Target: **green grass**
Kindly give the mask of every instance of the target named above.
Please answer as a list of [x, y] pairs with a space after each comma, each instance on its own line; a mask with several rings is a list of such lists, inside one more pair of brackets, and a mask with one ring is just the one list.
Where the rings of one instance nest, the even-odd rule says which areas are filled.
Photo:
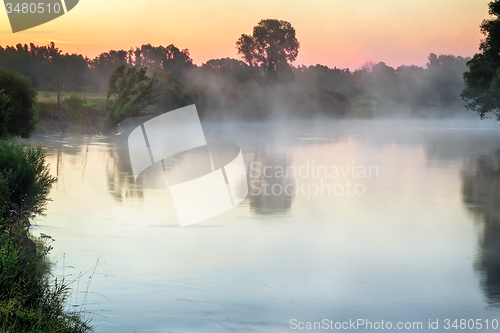
[[71, 287], [63, 280], [51, 280], [46, 268], [45, 257], [49, 250], [42, 244], [38, 249], [37, 254], [34, 258], [25, 254], [22, 241], [24, 230], [20, 227], [16, 232], [4, 233], [0, 237], [0, 332], [65, 332], [69, 333], [92, 332], [92, 328], [82, 312], [66, 309], [66, 302], [71, 293]]
[[[38, 91], [37, 101], [52, 101], [56, 102], [57, 100], [57, 92], [43, 91]], [[99, 99], [106, 99], [106, 93], [85, 93], [88, 103], [90, 100]], [[74, 93], [66, 93], [65, 92], [64, 97], [75, 94], [79, 97], [84, 98], [84, 96], [83, 92], [76, 92]]]

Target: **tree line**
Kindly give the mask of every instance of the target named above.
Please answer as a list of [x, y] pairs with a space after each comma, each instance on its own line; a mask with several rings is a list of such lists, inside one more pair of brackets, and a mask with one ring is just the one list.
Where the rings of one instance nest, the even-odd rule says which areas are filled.
[[154, 47], [148, 44], [126, 51], [122, 50], [105, 52], [92, 59], [79, 54], [73, 54], [65, 53], [52, 42], [46, 46], [38, 46], [33, 43], [13, 46], [0, 47], [0, 67], [8, 70], [17, 72], [30, 78], [35, 88], [41, 91], [57, 91], [57, 83], [65, 85], [67, 90], [74, 91], [81, 91], [87, 89], [91, 91], [101, 91], [106, 89], [108, 79], [113, 71], [122, 64], [159, 69], [171, 72], [175, 75], [182, 76], [182, 70], [193, 66], [188, 50], [180, 50], [173, 45]]
[[[102, 53], [93, 59], [87, 58], [80, 54], [64, 53], [53, 42], [46, 46], [39, 46], [34, 44], [0, 47], [0, 68], [20, 73], [30, 79], [35, 89], [39, 91], [57, 91], [59, 85], [64, 84], [67, 91], [105, 92], [108, 87], [108, 81], [113, 71], [121, 65], [147, 68], [158, 71], [171, 73], [178, 79], [189, 84], [209, 85], [213, 83], [249, 86], [253, 85], [286, 84], [289, 88], [306, 89], [325, 89], [340, 92], [351, 98], [361, 97], [382, 102], [401, 103], [420, 105], [463, 106], [459, 93], [464, 89], [463, 74], [467, 69], [466, 62], [471, 59], [458, 56], [430, 54], [426, 67], [412, 66], [391, 67], [382, 62], [377, 64], [367, 63], [362, 67], [353, 71], [319, 64], [312, 66], [285, 66], [263, 61], [258, 62], [251, 54], [243, 56], [249, 63], [233, 58], [212, 59], [200, 66], [194, 64], [187, 49], [182, 50], [171, 44], [167, 47], [161, 46], [144, 45], [128, 50], [113, 50]], [[265, 75], [256, 75], [256, 67], [264, 66], [272, 79], [266, 79]]]
[[[199, 66], [195, 65], [187, 49], [180, 49], [172, 44], [165, 47], [147, 44], [127, 50], [113, 50], [102, 53], [92, 59], [79, 54], [64, 53], [53, 42], [46, 46], [30, 44], [0, 47], [0, 70], [4, 70], [0, 86], [0, 119], [3, 124], [9, 124], [10, 129], [0, 128], [0, 136], [16, 128], [15, 122], [21, 108], [13, 104], [12, 85], [8, 83], [6, 71], [28, 77], [35, 89], [35, 93], [23, 98], [28, 102], [24, 108], [31, 115], [31, 106], [37, 91], [57, 91], [57, 101], [37, 101], [36, 107], [39, 118], [49, 120], [52, 127], [64, 131], [73, 126], [90, 128], [95, 131], [112, 130], [124, 119], [167, 111], [190, 104], [196, 104], [201, 116], [263, 119], [277, 112], [286, 117], [290, 116], [309, 117], [318, 115], [371, 117], [372, 106], [379, 106], [383, 109], [390, 105], [461, 107], [466, 106], [473, 109], [477, 103], [470, 99], [471, 91], [477, 93], [478, 79], [482, 80], [482, 72], [474, 75], [474, 69], [478, 66], [485, 72], [480, 60], [487, 57], [494, 60], [497, 53], [486, 51], [494, 41], [487, 35], [495, 28], [494, 20], [484, 21], [482, 30], [488, 37], [482, 44], [483, 55], [477, 55], [472, 59], [459, 56], [430, 54], [425, 67], [403, 65], [395, 69], [382, 62], [376, 63], [368, 62], [354, 71], [317, 64], [313, 66], [293, 66], [301, 47], [290, 22], [273, 19], [263, 19], [253, 29], [252, 34], [242, 34], [234, 44], [241, 59], [228, 58], [212, 59]], [[106, 97], [87, 103], [85, 92], [106, 93]], [[83, 98], [74, 95], [64, 100], [64, 92], [83, 92]], [[490, 4], [490, 13], [495, 13], [497, 0]], [[487, 93], [488, 98], [495, 100], [494, 93]], [[26, 134], [10, 133], [21, 137]], [[488, 77], [493, 77], [491, 69]], [[475, 77], [475, 84], [470, 84]]]

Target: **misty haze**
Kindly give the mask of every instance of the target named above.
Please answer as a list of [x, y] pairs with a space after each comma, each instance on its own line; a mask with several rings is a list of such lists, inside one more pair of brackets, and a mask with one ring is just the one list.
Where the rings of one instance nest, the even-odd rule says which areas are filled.
[[[125, 24], [122, 17], [104, 22], [98, 14], [88, 18], [87, 31], [94, 32], [93, 22], [100, 22], [102, 34], [89, 38], [79, 25], [93, 0], [73, 3], [60, 18], [17, 34], [2, 32], [0, 50], [0, 332], [282, 332], [335, 330], [386, 331], [498, 330], [500, 323], [500, 6], [500, 1], [463, 1], [445, 14], [441, 3], [428, 3], [384, 1], [377, 14], [369, 4], [316, 3], [300, 4], [269, 1], [270, 8], [279, 3], [280, 10], [256, 8], [258, 4], [212, 4], [218, 13], [190, 2], [193, 28], [204, 30], [199, 17], [214, 15], [204, 32], [193, 38], [188, 27], [173, 29], [169, 12], [162, 21], [156, 12], [167, 12], [165, 1], [145, 1], [151, 12], [125, 1], [118, 6], [102, 3], [102, 13], [137, 13], [137, 21]], [[147, 26], [161, 24], [161, 39]], [[228, 34], [210, 34], [220, 24]], [[400, 34], [408, 37], [406, 43], [394, 39]], [[409, 27], [395, 28], [405, 18]], [[336, 37], [345, 41], [331, 48]], [[168, 9], [181, 11], [173, 1]], [[407, 32], [417, 24], [422, 31]], [[214, 52], [224, 36], [224, 47]], [[182, 214], [194, 218], [185, 224]], [[384, 22], [392, 26], [384, 35]], [[307, 9], [318, 11], [312, 19]], [[380, 40], [367, 41], [376, 33]]]

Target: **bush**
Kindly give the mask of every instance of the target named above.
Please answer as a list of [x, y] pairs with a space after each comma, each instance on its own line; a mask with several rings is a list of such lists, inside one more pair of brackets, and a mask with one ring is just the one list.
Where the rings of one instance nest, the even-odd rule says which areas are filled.
[[83, 98], [82, 98], [75, 94], [71, 94], [70, 97], [66, 98], [63, 103], [67, 111], [67, 117], [69, 122], [83, 123], [85, 122], [85, 118], [84, 114], [85, 110], [84, 102]]
[[43, 269], [46, 265], [45, 258], [51, 248], [46, 243], [38, 241], [38, 247], [28, 238], [30, 218], [44, 213], [50, 189], [56, 179], [50, 175], [43, 151], [41, 147], [33, 148], [12, 141], [0, 140], [0, 332], [64, 332], [71, 333], [88, 332], [92, 330], [79, 312], [65, 310], [65, 305], [71, 291], [65, 282], [51, 281], [47, 271]]
[[[29, 79], [17, 73], [8, 71], [4, 69], [0, 69], [0, 90], [3, 90], [3, 93], [9, 97], [9, 100], [3, 108], [4, 110], [0, 112], [7, 112], [7, 131], [10, 136], [19, 136], [23, 138], [27, 138], [32, 134], [35, 129], [38, 119], [36, 111], [34, 107], [35, 105], [37, 93], [34, 89]], [[5, 119], [0, 119], [0, 121], [5, 121]]]
[[10, 100], [9, 96], [5, 94], [3, 89], [1, 89], [0, 92], [0, 138], [9, 136], [9, 129], [8, 125], [9, 117], [12, 111], [11, 112], [11, 107], [9, 104]]
[[57, 102], [52, 100], [44, 101], [38, 100], [36, 103], [35, 107], [37, 111], [39, 118], [45, 120], [51, 120], [54, 114], [54, 109], [57, 105]]
[[37, 215], [43, 215], [46, 205], [49, 200], [49, 193], [52, 185], [57, 179], [50, 175], [48, 166], [45, 162], [45, 155], [41, 147], [34, 148], [6, 140], [0, 140], [0, 173], [2, 176], [2, 182], [7, 189], [9, 196], [9, 211], [15, 211], [18, 215], [22, 214], [25, 219], [26, 227], [29, 226], [28, 220]]
[[[10, 206], [10, 195], [6, 180], [4, 179], [3, 174], [4, 173], [0, 172], [0, 220], [8, 214]], [[3, 228], [0, 228], [0, 231], [3, 231]]]

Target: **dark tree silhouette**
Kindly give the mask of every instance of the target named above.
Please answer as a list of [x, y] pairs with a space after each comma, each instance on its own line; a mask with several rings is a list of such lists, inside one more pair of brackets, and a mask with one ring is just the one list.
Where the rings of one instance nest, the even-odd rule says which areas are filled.
[[466, 86], [461, 95], [465, 102], [467, 108], [478, 113], [482, 119], [488, 116], [489, 113], [493, 113], [497, 120], [500, 120], [500, 0], [496, 0], [489, 3], [489, 13], [492, 17], [483, 21], [481, 25], [481, 31], [485, 36], [484, 40], [480, 43], [480, 53], [476, 54], [467, 64], [469, 68], [468, 72], [464, 73], [464, 77]]
[[260, 68], [264, 74], [263, 78], [259, 78], [258, 82], [263, 84], [276, 83], [287, 83], [293, 80], [294, 77], [291, 69], [291, 65], [298, 55], [300, 44], [296, 37], [295, 30], [288, 21], [272, 19], [266, 19], [261, 21], [254, 28], [252, 37], [243, 33], [236, 43], [237, 51], [247, 63], [252, 67]]

